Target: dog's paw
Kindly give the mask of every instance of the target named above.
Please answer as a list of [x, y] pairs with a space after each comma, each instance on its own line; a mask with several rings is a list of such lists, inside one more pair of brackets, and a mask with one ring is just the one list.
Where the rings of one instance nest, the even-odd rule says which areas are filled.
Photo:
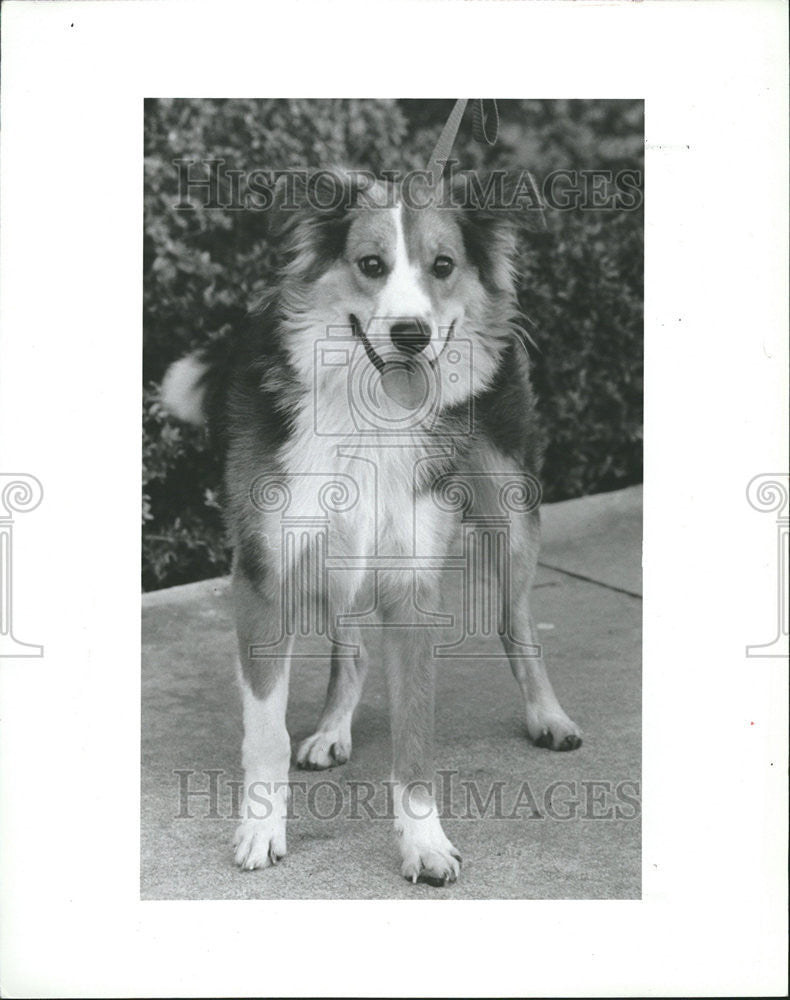
[[401, 868], [402, 876], [412, 883], [423, 882], [436, 887], [441, 887], [456, 880], [460, 874], [461, 856], [448, 840], [448, 849], [438, 849], [430, 846], [418, 847], [410, 851], [403, 861]]
[[351, 736], [349, 731], [342, 731], [338, 729], [331, 729], [317, 732], [303, 741], [300, 746], [297, 753], [297, 765], [301, 768], [311, 770], [318, 770], [330, 768], [346, 763], [351, 755]]
[[266, 868], [274, 865], [286, 855], [286, 831], [284, 817], [269, 817], [265, 819], [248, 819], [241, 822], [237, 828], [234, 839], [235, 853], [235, 863], [244, 870], [250, 870]]
[[537, 747], [559, 751], [573, 751], [582, 745], [582, 736], [579, 727], [560, 709], [555, 709], [549, 712], [538, 709], [527, 709], [527, 728], [529, 737]]
[[401, 870], [403, 877], [415, 884], [419, 881], [438, 887], [457, 880], [460, 872], [461, 856], [443, 831], [434, 801], [422, 801], [409, 797], [400, 786], [396, 786], [394, 803], [395, 809], [395, 830], [398, 837], [402, 863]]

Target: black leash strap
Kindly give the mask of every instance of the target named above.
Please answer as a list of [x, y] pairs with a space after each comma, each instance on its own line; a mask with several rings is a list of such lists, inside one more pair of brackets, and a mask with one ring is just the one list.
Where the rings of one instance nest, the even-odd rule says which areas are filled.
[[[435, 186], [440, 181], [451, 152], [469, 99], [459, 99], [455, 104], [442, 131], [431, 156], [427, 169], [430, 173], [432, 182]], [[499, 127], [499, 116], [496, 100], [476, 99], [473, 106], [473, 136], [477, 142], [491, 146], [496, 143]]]
[[496, 101], [480, 99], [473, 104], [473, 133], [475, 140], [479, 143], [493, 146], [497, 140], [499, 128], [499, 115]]

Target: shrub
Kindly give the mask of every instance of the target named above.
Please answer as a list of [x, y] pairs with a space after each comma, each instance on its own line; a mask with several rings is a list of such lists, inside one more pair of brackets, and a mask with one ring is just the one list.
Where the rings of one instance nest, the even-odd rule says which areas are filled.
[[[157, 402], [157, 387], [168, 365], [189, 350], [228, 335], [273, 276], [273, 249], [266, 241], [264, 212], [200, 207], [178, 210], [178, 175], [173, 160], [225, 160], [225, 170], [313, 168], [342, 163], [377, 171], [424, 167], [453, 102], [449, 101], [343, 100], [188, 100], [148, 100], [145, 108], [143, 558], [143, 589], [153, 589], [224, 573], [229, 567], [216, 495], [221, 476], [217, 460], [202, 432], [168, 422]], [[549, 214], [549, 232], [531, 238], [523, 253], [520, 299], [535, 344], [534, 377], [549, 442], [543, 476], [547, 501], [618, 488], [641, 480], [642, 364], [642, 211], [591, 211], [578, 208]], [[453, 153], [462, 168], [527, 167], [539, 180], [555, 170], [642, 169], [642, 102], [633, 101], [502, 101], [500, 141], [492, 149], [474, 143], [466, 120]], [[231, 201], [229, 190], [222, 190], [222, 202]]]

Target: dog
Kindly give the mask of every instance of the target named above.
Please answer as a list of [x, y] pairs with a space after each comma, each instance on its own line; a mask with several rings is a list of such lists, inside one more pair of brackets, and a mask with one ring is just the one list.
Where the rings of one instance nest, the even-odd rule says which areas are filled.
[[[503, 477], [536, 500], [541, 443], [517, 303], [514, 265], [524, 212], [468, 198], [457, 196], [462, 180], [416, 187], [324, 170], [294, 192], [275, 191], [271, 222], [281, 257], [278, 280], [252, 319], [250, 333], [237, 343], [199, 351], [172, 364], [163, 381], [161, 399], [170, 414], [197, 424], [208, 420], [225, 455], [225, 513], [233, 553], [232, 585], [239, 649], [238, 673], [243, 705], [244, 801], [235, 840], [235, 862], [243, 869], [265, 869], [285, 857], [290, 740], [285, 721], [291, 664], [301, 634], [318, 633], [331, 644], [329, 690], [315, 733], [300, 744], [295, 760], [301, 768], [322, 769], [345, 763], [351, 754], [353, 718], [368, 667], [364, 629], [355, 623], [372, 613], [380, 624], [391, 715], [394, 819], [404, 878], [440, 886], [459, 877], [461, 856], [443, 831], [433, 792], [434, 628], [408, 627], [417, 610], [437, 607], [444, 563], [464, 524], [501, 512]], [[495, 624], [523, 697], [528, 737], [539, 747], [569, 751], [581, 745], [580, 729], [561, 709], [544, 667], [529, 610], [529, 594], [538, 559], [539, 517], [536, 502], [511, 505], [505, 551], [498, 552]]]

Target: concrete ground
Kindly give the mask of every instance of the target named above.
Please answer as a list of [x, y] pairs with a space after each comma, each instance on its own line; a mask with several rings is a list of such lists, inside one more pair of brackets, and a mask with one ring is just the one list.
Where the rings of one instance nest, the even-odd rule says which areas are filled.
[[[294, 785], [287, 858], [274, 869], [243, 873], [234, 867], [231, 848], [240, 768], [241, 711], [234, 675], [235, 644], [227, 580], [211, 580], [143, 596], [141, 895], [143, 899], [350, 898], [460, 899], [481, 898], [639, 898], [641, 890], [640, 812], [641, 703], [641, 488], [544, 506], [542, 562], [533, 596], [533, 611], [555, 689], [566, 712], [581, 726], [585, 742], [576, 752], [558, 753], [535, 747], [527, 740], [519, 691], [505, 659], [443, 659], [438, 664], [435, 760], [445, 773], [441, 800], [445, 830], [465, 859], [459, 882], [440, 888], [403, 881], [387, 806], [390, 744], [384, 679], [374, 660], [354, 726], [352, 759], [343, 767], [321, 772], [291, 771]], [[328, 664], [314, 659], [293, 664], [288, 725], [294, 747], [314, 730], [326, 686]]]

